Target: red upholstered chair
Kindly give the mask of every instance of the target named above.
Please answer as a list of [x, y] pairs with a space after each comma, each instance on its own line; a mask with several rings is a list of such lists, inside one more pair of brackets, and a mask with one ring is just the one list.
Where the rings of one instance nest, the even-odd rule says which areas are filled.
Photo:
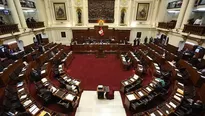
[[105, 98], [112, 100], [110, 99], [114, 99], [114, 90], [109, 90], [111, 91], [107, 92], [105, 96], [107, 97]]

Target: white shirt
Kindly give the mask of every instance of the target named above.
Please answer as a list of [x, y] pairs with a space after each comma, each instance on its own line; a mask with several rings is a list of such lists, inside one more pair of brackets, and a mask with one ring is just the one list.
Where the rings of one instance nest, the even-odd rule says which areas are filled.
[[201, 25], [202, 23], [202, 19], [196, 19], [194, 23], [194, 24], [198, 24]]

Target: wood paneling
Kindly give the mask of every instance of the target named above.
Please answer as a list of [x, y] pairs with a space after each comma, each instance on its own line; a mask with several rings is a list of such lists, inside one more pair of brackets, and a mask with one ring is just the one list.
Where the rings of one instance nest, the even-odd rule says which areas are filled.
[[100, 19], [105, 21], [107, 23], [114, 23], [114, 6], [115, 0], [102, 0], [104, 1], [100, 0], [88, 0], [88, 11], [89, 23], [97, 23]]
[[98, 41], [105, 39], [109, 39], [114, 38], [115, 40], [115, 42], [120, 42], [120, 40], [125, 40], [125, 37], [127, 41], [129, 41], [130, 31], [131, 30], [115, 30], [114, 28], [112, 29], [108, 29], [108, 26], [102, 26], [102, 27], [104, 34], [102, 37], [99, 33], [100, 27], [101, 26], [95, 26], [94, 29], [80, 30], [75, 30], [71, 31], [73, 32], [73, 39], [80, 43], [82, 43], [89, 37], [92, 39], [96, 39]]

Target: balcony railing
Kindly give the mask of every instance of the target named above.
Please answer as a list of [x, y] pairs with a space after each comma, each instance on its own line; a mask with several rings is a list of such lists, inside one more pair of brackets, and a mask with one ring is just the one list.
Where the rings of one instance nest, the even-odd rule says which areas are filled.
[[17, 32], [19, 32], [18, 25], [19, 24], [8, 24], [4, 25], [0, 25], [0, 35], [12, 33]]
[[174, 29], [176, 24], [176, 22], [159, 22], [158, 25], [159, 28], [170, 29]]
[[167, 8], [168, 9], [181, 8], [182, 4], [182, 0], [177, 1], [169, 2]]
[[25, 1], [27, 2], [23, 1], [25, 2], [20, 2], [21, 6], [23, 7], [32, 8], [36, 8], [35, 3], [31, 1]]
[[205, 35], [205, 26], [195, 25], [185, 24], [184, 27], [183, 32], [193, 34], [198, 35], [202, 36], [200, 35]]
[[44, 27], [44, 22], [28, 22], [27, 24], [28, 28], [32, 28], [32, 29], [36, 28], [40, 28]]

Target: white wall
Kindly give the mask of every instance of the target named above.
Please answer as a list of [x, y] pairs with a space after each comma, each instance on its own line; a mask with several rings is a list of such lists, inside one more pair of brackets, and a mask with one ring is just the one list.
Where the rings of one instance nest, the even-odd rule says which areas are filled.
[[[51, 29], [47, 29], [46, 33], [47, 33], [49, 40], [49, 42], [62, 43], [64, 45], [70, 45], [72, 37], [73, 37], [72, 32], [73, 31], [69, 28], [49, 28]], [[61, 32], [65, 32], [66, 33], [66, 37], [61, 37]]]
[[20, 35], [19, 40], [22, 40], [24, 44], [24, 46], [26, 46], [32, 44], [33, 44], [33, 38], [35, 35], [31, 33], [30, 34], [26, 34]]
[[166, 35], [169, 37], [169, 44], [173, 45], [174, 46], [178, 47], [178, 45], [179, 41], [183, 41], [183, 37], [179, 34], [173, 33], [171, 32]]
[[136, 38], [137, 32], [142, 32], [141, 39], [141, 43], [145, 43], [144, 42], [145, 37], [149, 37], [147, 38], [154, 37], [152, 38], [156, 37], [156, 29], [154, 28], [133, 28], [132, 30], [131, 28], [130, 35], [130, 43], [133, 43], [134, 39]]

